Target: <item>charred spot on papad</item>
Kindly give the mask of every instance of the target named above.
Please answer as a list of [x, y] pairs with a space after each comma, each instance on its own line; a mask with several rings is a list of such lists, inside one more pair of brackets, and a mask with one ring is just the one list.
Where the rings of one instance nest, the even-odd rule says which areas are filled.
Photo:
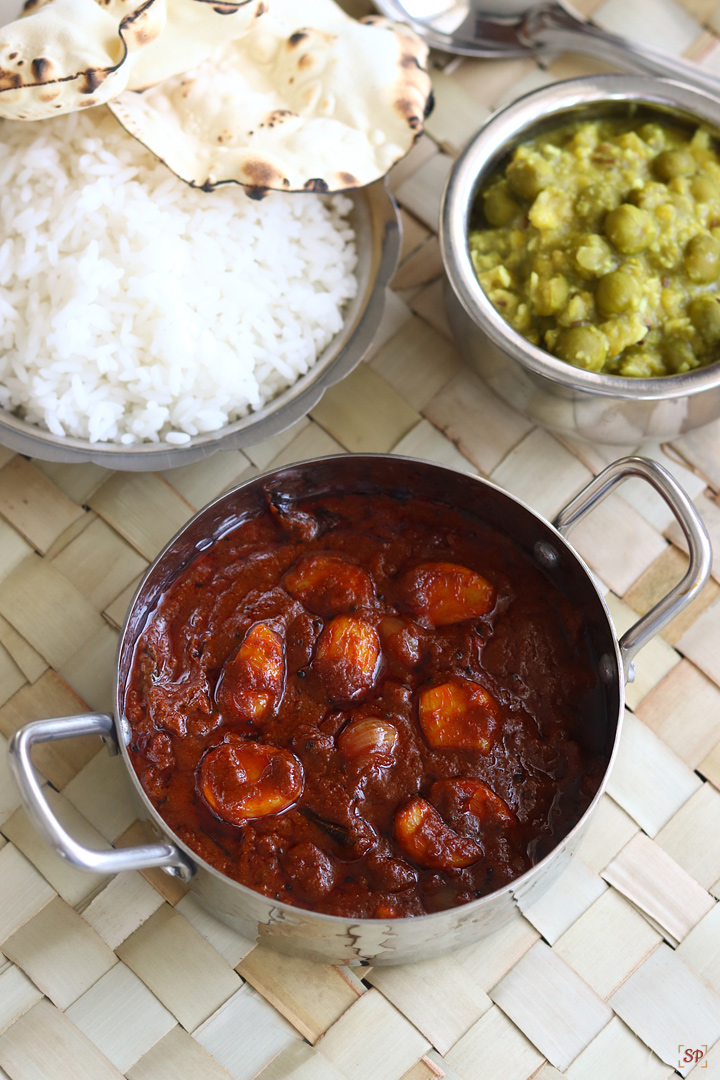
[[33, 76], [37, 82], [48, 82], [52, 79], [52, 75], [54, 66], [50, 59], [43, 57], [39, 57], [32, 60], [31, 65], [31, 69]]
[[272, 128], [290, 117], [298, 115], [297, 114], [288, 109], [275, 109], [259, 124], [260, 128], [265, 127]]
[[22, 85], [22, 81], [19, 73], [10, 71], [0, 68], [0, 92], [9, 89], [16, 89]]
[[309, 34], [303, 30], [292, 33], [289, 37], [287, 43], [290, 48], [295, 48], [305, 40], [306, 40]]
[[327, 182], [321, 178], [311, 178], [305, 182], [304, 187], [305, 190], [313, 192], [320, 192], [324, 193], [329, 190], [329, 186]]
[[79, 88], [80, 94], [93, 94], [104, 81], [107, 77], [107, 72], [100, 70], [90, 70], [85, 73]]
[[278, 181], [282, 182], [282, 174], [268, 162], [259, 158], [246, 161], [243, 167], [243, 172], [250, 185], [254, 187], [262, 187], [266, 189], [274, 188], [277, 185]]

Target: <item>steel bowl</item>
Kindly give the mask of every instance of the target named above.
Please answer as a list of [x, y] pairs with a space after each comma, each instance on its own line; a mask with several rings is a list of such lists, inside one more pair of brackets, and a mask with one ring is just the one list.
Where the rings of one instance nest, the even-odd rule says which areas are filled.
[[[358, 295], [348, 304], [343, 326], [308, 372], [264, 407], [216, 431], [194, 436], [185, 445], [171, 446], [167, 443], [143, 442], [129, 447], [114, 443], [92, 443], [86, 439], [59, 437], [0, 409], [0, 443], [22, 454], [55, 462], [91, 462], [115, 470], [140, 471], [163, 470], [192, 463], [221, 450], [231, 450], [254, 444], [281, 432], [306, 414], [318, 403], [324, 392], [351, 372], [369, 351], [381, 320], [385, 302], [385, 290], [397, 266], [401, 242], [401, 225], [398, 208], [384, 181], [380, 180], [366, 188], [347, 192], [354, 204], [349, 220], [356, 233]], [[316, 197], [302, 194], [298, 198]]]
[[[26, 809], [42, 835], [62, 857], [78, 867], [102, 874], [158, 866], [186, 881], [213, 914], [252, 940], [260, 940], [288, 953], [335, 964], [371, 963], [382, 965], [414, 962], [457, 949], [495, 930], [538, 898], [555, 881], [578, 844], [602, 796], [619, 744], [626, 678], [632, 677], [632, 659], [636, 651], [696, 597], [709, 575], [712, 557], [706, 531], [689, 498], [661, 465], [643, 458], [626, 458], [611, 465], [563, 509], [552, 526], [517, 499], [487, 481], [426, 462], [383, 455], [341, 455], [289, 466], [253, 479], [215, 500], [199, 513], [168, 544], [149, 569], [132, 602], [120, 640], [116, 679], [116, 712], [35, 721], [20, 729], [10, 742], [10, 763]], [[174, 834], [145, 794], [129, 758], [130, 727], [124, 715], [124, 693], [136, 642], [160, 597], [182, 570], [216, 538], [264, 508], [268, 492], [290, 506], [318, 494], [355, 492], [424, 496], [463, 511], [499, 529], [526, 553], [560, 589], [584, 610], [597, 667], [599, 692], [605, 699], [604, 717], [576, 735], [608, 760], [604, 778], [590, 806], [567, 836], [542, 860], [510, 884], [466, 905], [427, 915], [394, 919], [353, 919], [317, 913], [273, 900], [231, 879], [207, 863]], [[566, 539], [566, 533], [618, 484], [632, 476], [647, 480], [669, 504], [687, 538], [691, 561], [684, 579], [617, 641], [609, 611], [590, 571]], [[53, 814], [31, 763], [31, 748], [37, 743], [91, 733], [100, 734], [126, 766], [139, 815], [152, 825], [160, 841], [139, 847], [105, 851], [88, 850], [69, 835]]]
[[557, 432], [595, 442], [635, 446], [648, 439], [665, 440], [708, 423], [720, 416], [720, 362], [680, 375], [643, 379], [599, 374], [576, 368], [534, 345], [509, 326], [489, 301], [476, 277], [469, 252], [468, 233], [471, 212], [478, 192], [493, 174], [505, 166], [518, 145], [572, 120], [628, 116], [638, 112], [695, 128], [701, 122], [720, 136], [720, 101], [684, 84], [643, 76], [599, 75], [560, 82], [530, 93], [493, 116], [458, 158], [448, 178], [441, 210], [440, 235], [442, 254], [450, 288], [446, 288], [446, 303], [451, 326], [463, 355], [501, 398], [536, 423]]

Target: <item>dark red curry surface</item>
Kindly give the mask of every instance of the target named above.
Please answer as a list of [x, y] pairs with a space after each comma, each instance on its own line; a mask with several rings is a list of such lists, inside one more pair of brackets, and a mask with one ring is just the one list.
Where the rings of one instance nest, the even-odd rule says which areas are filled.
[[607, 758], [582, 750], [582, 730], [604, 727], [602, 694], [583, 616], [511, 541], [493, 530], [440, 504], [382, 496], [322, 497], [302, 504], [302, 511], [282, 512], [272, 506], [212, 545], [187, 568], [163, 596], [137, 643], [124, 703], [133, 734], [130, 754], [145, 791], [171, 829], [214, 868], [269, 897], [333, 915], [383, 918], [424, 914], [469, 902], [508, 883], [549, 851], [579, 819], [599, 786]]

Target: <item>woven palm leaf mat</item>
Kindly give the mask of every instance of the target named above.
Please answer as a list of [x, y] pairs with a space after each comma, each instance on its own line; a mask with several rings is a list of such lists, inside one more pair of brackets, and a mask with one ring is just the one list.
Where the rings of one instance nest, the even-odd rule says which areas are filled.
[[[342, 450], [414, 454], [490, 478], [550, 517], [608, 461], [633, 447], [602, 451], [560, 442], [507, 408], [463, 367], [448, 334], [442, 307], [436, 220], [440, 192], [452, 159], [489, 111], [534, 86], [597, 68], [566, 56], [543, 71], [531, 60], [494, 63], [436, 57], [436, 107], [426, 134], [391, 177], [404, 219], [404, 252], [380, 335], [368, 360], [294, 428], [268, 442], [163, 474], [127, 475], [88, 465], [59, 467], [0, 452], [0, 1080], [286, 1080], [552, 1080], [655, 1080], [704, 1068], [698, 1078], [720, 1076], [720, 571], [693, 606], [639, 654], [619, 762], [580, 854], [557, 886], [491, 939], [436, 961], [394, 969], [339, 969], [283, 957], [243, 939], [205, 913], [185, 887], [158, 871], [126, 873], [110, 880], [75, 871], [43, 846], [21, 808], [5, 762], [7, 738], [29, 719], [109, 709], [118, 630], [139, 577], [162, 545], [200, 505], [259, 469]], [[603, 503], [573, 534], [573, 542], [606, 586], [610, 609], [620, 632], [682, 576], [686, 561], [678, 531], [661, 501], [634, 481]], [[93, 738], [43, 746], [35, 755], [52, 803], [76, 837], [94, 847], [141, 839], [121, 766]], [[584, 6], [604, 26], [691, 57], [720, 73], [720, 4], [715, 0], [610, 0]], [[720, 551], [720, 429], [720, 422], [668, 445], [643, 448], [670, 468], [695, 500]]]

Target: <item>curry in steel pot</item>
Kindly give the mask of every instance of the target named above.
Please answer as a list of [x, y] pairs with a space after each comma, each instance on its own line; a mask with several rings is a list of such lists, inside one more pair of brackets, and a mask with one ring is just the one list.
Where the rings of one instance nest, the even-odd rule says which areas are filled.
[[148, 796], [173, 832], [213, 867], [268, 897], [321, 912], [355, 918], [388, 918], [420, 915], [467, 903], [504, 886], [546, 855], [584, 814], [601, 781], [608, 758], [579, 732], [602, 728], [605, 701], [583, 612], [507, 537], [473, 517], [430, 500], [382, 494], [317, 496], [285, 511], [269, 499], [265, 509], [216, 541], [189, 564], [161, 598], [136, 644], [124, 707], [132, 729], [130, 757]]

